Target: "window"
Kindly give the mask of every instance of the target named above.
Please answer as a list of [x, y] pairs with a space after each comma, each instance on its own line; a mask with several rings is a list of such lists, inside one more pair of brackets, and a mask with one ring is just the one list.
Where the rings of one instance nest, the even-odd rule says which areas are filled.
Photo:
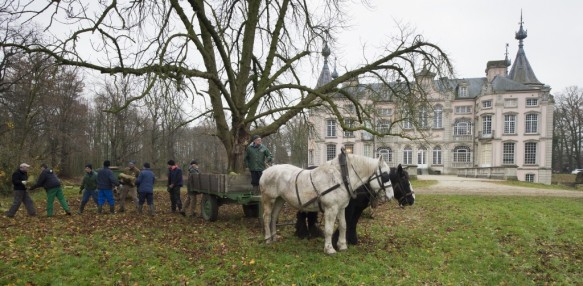
[[482, 108], [487, 109], [493, 108], [492, 107], [492, 101], [490, 100], [486, 100], [482, 101]]
[[443, 107], [440, 105], [436, 105], [434, 108], [433, 127], [436, 128], [443, 128]]
[[465, 120], [460, 120], [456, 122], [454, 126], [454, 136], [468, 135], [472, 135], [471, 124], [469, 121]]
[[407, 118], [403, 120], [402, 127], [404, 129], [412, 129], [412, 124], [409, 118]]
[[504, 143], [503, 146], [503, 158], [502, 163], [505, 164], [514, 164], [515, 160], [514, 161], [515, 151], [515, 143], [509, 142], [511, 143]]
[[345, 105], [346, 112], [350, 114], [354, 114], [355, 112], [355, 106], [352, 104], [347, 104], [349, 105]]
[[536, 164], [537, 150], [537, 143], [535, 142], [526, 142], [525, 145], [524, 164], [527, 165], [532, 165]]
[[350, 154], [354, 154], [354, 145], [350, 144], [345, 144], [345, 148], [344, 146], [346, 153]]
[[504, 134], [516, 134], [516, 115], [504, 115]]
[[327, 120], [326, 122], [327, 126], [326, 133], [326, 137], [336, 137], [336, 121], [334, 120]]
[[403, 161], [405, 165], [411, 165], [412, 163], [412, 151], [411, 147], [408, 147], [408, 146], [404, 148], [403, 155]]
[[390, 128], [391, 123], [390, 120], [379, 120], [377, 124], [377, 131], [383, 134], [389, 134]]
[[472, 112], [472, 107], [470, 106], [456, 106], [455, 109], [455, 113], [458, 114], [468, 114]]
[[518, 105], [518, 103], [517, 99], [505, 99], [504, 103], [504, 107], [507, 108], [511, 108], [519, 106]]
[[383, 161], [388, 162], [386, 163], [392, 162], [393, 158], [393, 156], [392, 149], [387, 147], [385, 148], [380, 148], [378, 151], [378, 156], [380, 156], [381, 157]]
[[364, 153], [363, 155], [367, 157], [372, 157], [372, 146], [368, 144], [367, 144], [363, 146], [364, 150], [363, 153]]
[[314, 154], [313, 150], [309, 150], [308, 155], [308, 165], [313, 166], [314, 164]]
[[485, 135], [491, 135], [492, 133], [492, 116], [490, 115], [486, 115], [482, 117], [482, 134]]
[[539, 132], [538, 131], [538, 114], [534, 114], [533, 113], [529, 114], [526, 114], [525, 123], [525, 133], [529, 133], [530, 134]]
[[442, 150], [440, 146], [436, 146], [433, 150], [433, 157], [432, 164], [435, 165], [441, 165], [443, 164], [442, 159]]
[[458, 89], [459, 97], [468, 97], [468, 88], [465, 86], [459, 86], [459, 91]]
[[469, 147], [465, 146], [458, 146], [454, 148], [453, 161], [456, 163], [466, 163], [471, 162], [471, 153]]
[[417, 153], [417, 164], [427, 164], [426, 160], [427, 154], [427, 149], [423, 147], [419, 149]]
[[538, 99], [536, 98], [527, 98], [526, 101], [526, 106], [538, 106]]
[[[370, 132], [362, 130], [362, 140], [371, 140], [373, 139], [373, 135]], [[365, 121], [364, 125], [365, 127], [370, 129], [371, 127], [371, 123], [369, 121]]]
[[419, 127], [422, 128], [427, 128], [428, 126], [428, 111], [426, 107], [422, 107], [419, 114]]
[[393, 111], [391, 110], [393, 109], [387, 108], [379, 108], [377, 111], [379, 116], [392, 116]]
[[332, 144], [328, 144], [327, 146], [326, 144], [326, 160], [328, 161], [334, 159], [336, 156], [336, 145]]
[[530, 174], [526, 174], [525, 177], [525, 181], [528, 182], [535, 182], [535, 174], [529, 173]]
[[[352, 128], [354, 127], [354, 120], [352, 119], [344, 119], [344, 122], [347, 127]], [[344, 137], [354, 137], [354, 132], [352, 131], [346, 131], [345, 129], [344, 133]]]

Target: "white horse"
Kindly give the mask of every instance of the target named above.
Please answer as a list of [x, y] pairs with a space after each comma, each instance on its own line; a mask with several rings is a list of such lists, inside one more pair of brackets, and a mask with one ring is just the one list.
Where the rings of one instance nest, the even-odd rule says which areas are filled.
[[265, 242], [269, 243], [276, 240], [276, 223], [280, 212], [285, 202], [302, 211], [324, 211], [325, 229], [325, 242], [324, 249], [325, 253], [332, 254], [336, 252], [332, 244], [332, 235], [336, 219], [339, 231], [338, 250], [347, 250], [346, 234], [345, 209], [351, 198], [349, 191], [354, 190], [364, 184], [369, 183], [374, 196], [382, 200], [389, 200], [394, 197], [393, 189], [390, 182], [381, 180], [383, 173], [388, 174], [390, 169], [384, 161], [362, 156], [346, 154], [347, 177], [341, 174], [341, 164], [338, 156], [316, 168], [311, 170], [304, 170], [295, 166], [286, 164], [272, 166], [264, 171], [260, 180], [260, 189], [262, 197]]

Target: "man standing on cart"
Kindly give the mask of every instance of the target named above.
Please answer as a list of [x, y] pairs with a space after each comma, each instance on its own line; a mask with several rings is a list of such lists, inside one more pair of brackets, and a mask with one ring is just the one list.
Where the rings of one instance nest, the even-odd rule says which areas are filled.
[[266, 163], [271, 164], [272, 160], [272, 156], [270, 152], [266, 146], [262, 144], [262, 140], [260, 136], [256, 135], [253, 135], [251, 144], [247, 146], [244, 161], [246, 166], [249, 170], [251, 174], [251, 183], [253, 186], [253, 190], [254, 194], [258, 195], [260, 193], [259, 188], [259, 181], [263, 171], [266, 169]]

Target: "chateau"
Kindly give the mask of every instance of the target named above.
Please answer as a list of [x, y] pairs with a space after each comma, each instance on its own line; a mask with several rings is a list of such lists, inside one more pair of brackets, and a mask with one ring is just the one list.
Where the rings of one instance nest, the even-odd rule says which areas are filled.
[[[552, 132], [553, 126], [553, 100], [549, 87], [538, 80], [525, 54], [523, 41], [528, 36], [521, 20], [519, 31], [514, 35], [518, 42], [518, 51], [512, 65], [508, 59], [486, 62], [485, 77], [456, 79], [436, 79], [434, 73], [424, 69], [415, 80], [423, 84], [431, 108], [419, 108], [418, 123], [414, 126], [409, 122], [398, 118], [399, 103], [388, 93], [383, 96], [358, 96], [359, 102], [364, 101], [375, 109], [373, 121], [369, 125], [377, 130], [390, 129], [390, 134], [430, 134], [422, 139], [413, 140], [396, 136], [375, 136], [365, 131], [344, 131], [333, 114], [322, 108], [310, 110], [309, 121], [312, 127], [308, 141], [308, 165], [318, 165], [335, 157], [343, 146], [351, 153], [372, 157], [382, 157], [391, 167], [401, 164], [417, 170], [417, 174], [447, 174], [476, 177], [510, 179], [547, 184], [551, 183]], [[325, 84], [338, 76], [336, 69], [331, 74], [327, 61], [330, 51], [326, 45], [323, 51], [325, 61], [317, 85]], [[341, 96], [334, 96], [335, 104], [343, 107], [346, 126], [355, 121], [351, 117], [351, 102]], [[375, 84], [360, 84], [356, 81], [345, 85], [355, 93], [363, 94], [375, 89]]]

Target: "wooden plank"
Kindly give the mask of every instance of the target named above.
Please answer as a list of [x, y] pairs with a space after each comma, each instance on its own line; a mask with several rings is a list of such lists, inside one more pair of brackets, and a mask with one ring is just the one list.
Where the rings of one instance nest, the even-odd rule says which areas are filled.
[[247, 174], [242, 174], [238, 175], [226, 175], [226, 182], [225, 191], [228, 192], [252, 192], [253, 188], [251, 184], [251, 176]]

